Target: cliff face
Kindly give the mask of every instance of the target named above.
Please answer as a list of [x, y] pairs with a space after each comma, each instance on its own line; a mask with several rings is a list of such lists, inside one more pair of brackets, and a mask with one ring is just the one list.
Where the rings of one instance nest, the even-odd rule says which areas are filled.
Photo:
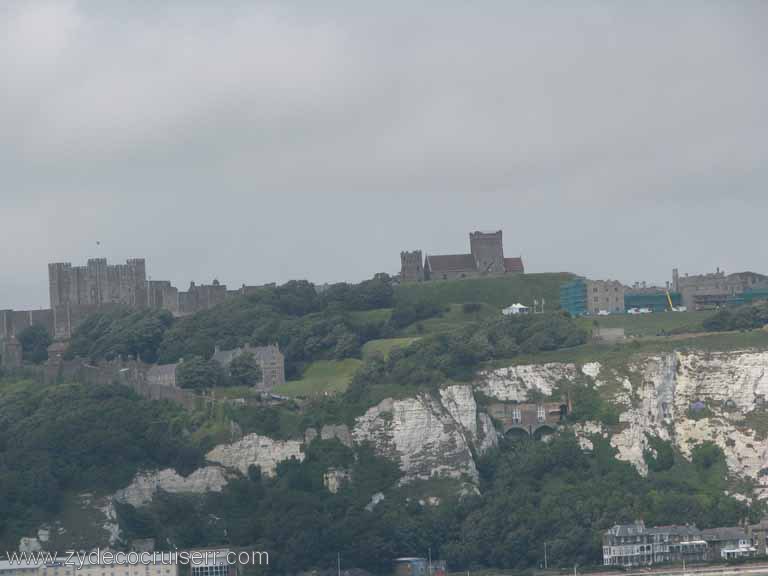
[[[281, 441], [251, 433], [235, 443], [218, 445], [207, 454], [207, 465], [182, 478], [174, 470], [144, 471], [109, 501], [99, 503], [104, 530], [113, 542], [119, 537], [111, 501], [146, 506], [159, 491], [193, 494], [222, 490], [233, 477], [247, 473], [251, 465], [259, 466], [265, 475], [272, 476], [278, 463], [291, 458], [303, 460], [306, 446], [316, 439], [336, 439], [350, 447], [370, 442], [376, 452], [397, 462], [402, 474], [401, 483], [433, 478], [449, 478], [461, 481], [466, 489], [477, 490], [478, 478], [476, 458], [498, 444], [498, 431], [482, 405], [487, 398], [503, 402], [523, 402], [552, 396], [560, 384], [579, 384], [591, 387], [619, 412], [619, 424], [609, 425], [591, 420], [571, 425], [584, 449], [591, 449], [597, 436], [609, 440], [618, 458], [631, 463], [642, 474], [648, 473], [643, 453], [650, 449], [649, 437], [671, 442], [684, 456], [690, 456], [693, 446], [711, 440], [723, 449], [731, 474], [753, 481], [755, 491], [742, 497], [768, 498], [768, 413], [765, 406], [768, 393], [768, 352], [743, 351], [718, 353], [684, 352], [631, 356], [620, 365], [595, 362], [518, 365], [480, 372], [473, 383], [447, 386], [432, 394], [425, 393], [402, 399], [386, 399], [357, 418], [351, 427], [340, 424], [305, 430], [302, 440]], [[348, 471], [329, 469], [324, 480], [329, 490], [336, 491], [349, 479]], [[45, 545], [39, 537], [25, 540], [27, 546]]]
[[227, 468], [239, 470], [242, 474], [247, 474], [249, 467], [253, 465], [260, 467], [262, 473], [268, 476], [273, 476], [278, 463], [292, 458], [302, 461], [304, 457], [302, 442], [292, 440], [280, 441], [256, 434], [251, 434], [232, 444], [225, 444], [217, 446], [206, 455], [206, 459], [210, 462], [219, 464]]
[[595, 361], [579, 365], [559, 363], [510, 367], [481, 373], [476, 387], [486, 395], [501, 400], [526, 401], [532, 391], [548, 396], [559, 382], [574, 382], [578, 377], [583, 379], [619, 410], [619, 426], [608, 427], [596, 422], [585, 422], [572, 426], [584, 449], [591, 449], [593, 436], [609, 438], [618, 458], [632, 463], [641, 474], [648, 474], [644, 456], [652, 437], [671, 442], [684, 456], [690, 456], [693, 447], [704, 442], [714, 442], [724, 451], [730, 473], [756, 483], [755, 497], [768, 499], [768, 444], [765, 437], [768, 432], [768, 414], [766, 403], [768, 396], [768, 351], [705, 352], [691, 351], [632, 357], [625, 366], [608, 368]]
[[591, 449], [595, 435], [609, 439], [619, 458], [633, 464], [642, 475], [648, 473], [643, 453], [650, 449], [649, 436], [671, 442], [687, 457], [695, 445], [712, 440], [724, 450], [731, 473], [753, 480], [760, 486], [757, 496], [768, 495], [768, 446], [756, 428], [765, 412], [764, 406], [768, 392], [768, 352], [743, 351], [722, 353], [682, 352], [633, 357], [623, 366], [605, 366], [597, 362], [518, 365], [481, 372], [473, 383], [443, 387], [437, 394], [421, 394], [407, 399], [385, 399], [357, 419], [351, 429], [343, 425], [325, 425], [321, 430], [307, 429], [303, 441], [278, 441], [252, 433], [235, 443], [217, 446], [207, 454], [208, 466], [183, 479], [170, 470], [139, 474], [131, 485], [117, 493], [115, 499], [143, 506], [157, 490], [197, 493], [221, 490], [234, 473], [246, 474], [250, 465], [258, 465], [264, 474], [273, 476], [277, 463], [290, 458], [303, 459], [305, 446], [316, 438], [336, 438], [348, 446], [370, 443], [378, 453], [397, 462], [402, 472], [401, 482], [432, 478], [453, 478], [477, 485], [476, 457], [498, 444], [498, 433], [493, 422], [478, 402], [478, 395], [504, 402], [520, 402], [552, 396], [558, 385], [579, 381], [594, 388], [620, 412], [619, 425], [607, 426], [598, 422], [582, 422], [572, 427], [584, 449]]
[[762, 472], [768, 468], [768, 453], [762, 423], [768, 421], [765, 402], [768, 391], [768, 352], [743, 351], [722, 353], [676, 352], [650, 357], [631, 366], [632, 372], [639, 376], [639, 387], [635, 392], [632, 405], [620, 416], [625, 429], [612, 437], [612, 444], [617, 448], [619, 457], [632, 462], [642, 474], [646, 472], [641, 451], [647, 447], [647, 435], [671, 440], [684, 455], [689, 455], [693, 446], [708, 441], [714, 442], [724, 450], [730, 472], [756, 482], [758, 487], [755, 495], [760, 498], [768, 497], [768, 480]]
[[497, 438], [491, 421], [485, 413], [479, 412], [472, 387], [468, 385], [455, 385], [440, 390], [439, 398], [425, 394], [402, 400], [386, 399], [357, 419], [352, 434], [356, 443], [371, 442], [377, 452], [398, 462], [403, 473], [403, 481], [438, 477], [463, 479], [476, 484], [478, 477], [473, 452], [481, 453], [495, 445]]

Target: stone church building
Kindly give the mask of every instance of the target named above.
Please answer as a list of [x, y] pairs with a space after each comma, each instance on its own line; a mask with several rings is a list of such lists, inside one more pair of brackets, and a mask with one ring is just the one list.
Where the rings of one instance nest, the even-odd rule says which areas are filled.
[[421, 250], [401, 252], [401, 267], [400, 278], [401, 282], [414, 282], [432, 280], [444, 280], [491, 275], [500, 275], [510, 273], [524, 273], [524, 267], [522, 257], [512, 258], [505, 258], [503, 250], [502, 230], [492, 232], [483, 232], [477, 231], [469, 233], [470, 247], [470, 253], [466, 254], [432, 255], [427, 255], [423, 259]]

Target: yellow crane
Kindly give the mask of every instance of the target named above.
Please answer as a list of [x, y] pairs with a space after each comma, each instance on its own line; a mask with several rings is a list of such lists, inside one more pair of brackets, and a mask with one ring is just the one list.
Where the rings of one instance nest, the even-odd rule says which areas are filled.
[[675, 311], [675, 310], [671, 297], [669, 290], [666, 290], [666, 294], [668, 301], [670, 309], [670, 311]]

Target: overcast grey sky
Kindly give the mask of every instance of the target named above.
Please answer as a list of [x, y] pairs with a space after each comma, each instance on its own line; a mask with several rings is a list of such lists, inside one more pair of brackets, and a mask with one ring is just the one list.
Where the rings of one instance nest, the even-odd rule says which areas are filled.
[[180, 287], [217, 278], [230, 285], [307, 278], [316, 282], [364, 279], [379, 271], [396, 272], [401, 248], [447, 253], [467, 251], [469, 230], [503, 228], [507, 255], [522, 254], [529, 272], [566, 270], [597, 277], [664, 282], [673, 266], [692, 273], [715, 269], [768, 271], [766, 244], [768, 196], [768, 1], [589, 2], [585, 1], [283, 2], [2, 1], [0, 13], [0, 308], [47, 307], [47, 263], [104, 256], [115, 262], [143, 255], [153, 279], [170, 279]]

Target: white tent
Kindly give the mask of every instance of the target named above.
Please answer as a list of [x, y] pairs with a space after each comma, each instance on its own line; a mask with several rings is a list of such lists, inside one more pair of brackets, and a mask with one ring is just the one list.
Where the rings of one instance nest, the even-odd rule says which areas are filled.
[[530, 312], [530, 308], [526, 306], [519, 303], [515, 303], [503, 309], [502, 312], [505, 315], [511, 315], [526, 314]]

